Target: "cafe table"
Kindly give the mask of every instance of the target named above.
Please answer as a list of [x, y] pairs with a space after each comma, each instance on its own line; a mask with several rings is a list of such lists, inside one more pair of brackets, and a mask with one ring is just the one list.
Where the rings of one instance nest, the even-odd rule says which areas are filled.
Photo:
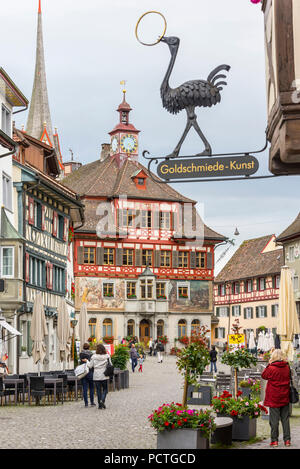
[[11, 388], [6, 385], [11, 384], [15, 385], [14, 386], [15, 404], [16, 405], [17, 404], [18, 390], [18, 384], [22, 384], [23, 389], [22, 396], [22, 402], [24, 405], [25, 395], [25, 380], [22, 378], [5, 378], [3, 381], [3, 383], [6, 389], [7, 389]]
[[78, 398], [78, 382], [79, 380], [77, 376], [75, 375], [67, 375], [67, 380], [69, 384], [74, 383], [75, 385], [75, 399], [77, 402]]
[[[54, 385], [53, 389], [54, 395], [54, 405], [56, 405], [56, 397], [57, 385], [61, 385], [62, 403], [63, 405], [63, 378], [57, 378], [50, 376], [45, 376], [44, 379], [45, 387], [47, 390], [47, 385]], [[49, 387], [48, 388], [49, 390]], [[52, 390], [52, 387], [51, 388]]]

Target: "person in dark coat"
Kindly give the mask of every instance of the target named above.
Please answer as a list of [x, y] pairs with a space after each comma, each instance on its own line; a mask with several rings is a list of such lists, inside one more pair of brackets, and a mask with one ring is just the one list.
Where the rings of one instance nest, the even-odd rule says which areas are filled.
[[132, 344], [131, 347], [130, 352], [130, 356], [132, 367], [132, 371], [135, 372], [135, 369], [137, 365], [138, 357], [138, 353], [136, 348], [134, 344]]
[[215, 346], [212, 346], [212, 347], [209, 353], [210, 355], [210, 366], [211, 364], [210, 370], [211, 374], [213, 371], [213, 369], [216, 374], [217, 372], [217, 366], [216, 368], [217, 356], [218, 354], [216, 350], [215, 351]]
[[[93, 372], [93, 368], [91, 368], [86, 376], [82, 378], [83, 396], [85, 407], [88, 407], [88, 391], [89, 389], [90, 399], [90, 404], [91, 406], [95, 406], [94, 399], [94, 389]], [[85, 343], [79, 357], [81, 362], [84, 363], [91, 361], [92, 353], [89, 349], [90, 347], [89, 343]]]
[[285, 446], [291, 446], [291, 438], [289, 418], [289, 411], [290, 375], [290, 368], [286, 357], [280, 349], [275, 349], [272, 354], [269, 363], [261, 375], [263, 379], [268, 381], [266, 387], [264, 405], [270, 409], [269, 421], [271, 428], [271, 441], [270, 446], [274, 447], [278, 446], [279, 430], [279, 422], [281, 421], [283, 429], [283, 438]]

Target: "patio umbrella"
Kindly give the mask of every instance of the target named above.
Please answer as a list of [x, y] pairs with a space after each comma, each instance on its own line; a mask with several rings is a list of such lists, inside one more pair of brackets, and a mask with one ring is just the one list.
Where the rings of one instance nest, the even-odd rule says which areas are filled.
[[275, 348], [274, 334], [271, 332], [270, 333], [270, 350], [274, 348]]
[[265, 337], [264, 335], [263, 348], [264, 352], [268, 352], [271, 349], [270, 344], [270, 337], [269, 332], [266, 332]]
[[289, 267], [285, 266], [281, 270], [281, 276], [279, 292], [279, 306], [278, 323], [277, 332], [280, 336], [281, 344], [281, 349], [287, 356], [289, 360], [293, 360], [293, 336], [300, 333], [300, 329], [297, 312], [292, 281], [292, 276]]
[[70, 323], [70, 319], [65, 299], [59, 297], [58, 306], [58, 311], [57, 334], [58, 340], [59, 342], [60, 360], [64, 362], [64, 363], [69, 360], [70, 350], [72, 335]]
[[31, 327], [31, 338], [33, 342], [32, 356], [35, 364], [39, 362], [39, 364], [43, 363], [46, 353], [46, 346], [44, 341], [45, 337], [48, 333], [42, 298], [42, 293], [38, 292], [34, 301], [32, 318]]
[[80, 310], [79, 321], [79, 328], [80, 346], [82, 349], [83, 344], [88, 341], [89, 335], [88, 321], [87, 310], [87, 306], [85, 302], [83, 302]]
[[254, 332], [251, 330], [249, 338], [249, 342], [248, 346], [249, 350], [254, 350], [256, 348], [256, 344], [254, 336]]
[[257, 349], [259, 350], [263, 350], [264, 334], [265, 333], [261, 331], [260, 333], [259, 331], [258, 338]]

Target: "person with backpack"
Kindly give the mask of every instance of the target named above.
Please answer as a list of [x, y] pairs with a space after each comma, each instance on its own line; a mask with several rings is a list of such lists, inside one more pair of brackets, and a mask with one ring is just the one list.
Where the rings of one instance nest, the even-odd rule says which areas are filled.
[[110, 356], [107, 352], [105, 346], [102, 344], [98, 344], [96, 348], [96, 352], [88, 363], [88, 368], [94, 368], [93, 379], [96, 386], [97, 397], [98, 401], [98, 409], [106, 409], [105, 401], [108, 391], [108, 384], [109, 376], [105, 375], [106, 368], [108, 364], [112, 365], [111, 361]]
[[215, 351], [215, 346], [212, 346], [212, 347], [209, 353], [210, 355], [210, 372], [213, 373], [213, 370], [216, 374], [217, 372], [217, 368], [216, 364], [217, 360], [217, 356], [218, 354], [216, 350]]
[[158, 363], [162, 363], [163, 359], [162, 358], [162, 352], [164, 352], [165, 348], [164, 349], [164, 344], [160, 341], [158, 341], [156, 347], [158, 359]]
[[[90, 400], [90, 404], [91, 406], [95, 406], [94, 399], [94, 389], [93, 372], [93, 368], [91, 368], [86, 376], [83, 377], [81, 381], [83, 390], [83, 397], [85, 405], [85, 407], [88, 407], [88, 391], [89, 389]], [[84, 343], [83, 348], [83, 350], [81, 351], [79, 356], [81, 363], [86, 363], [90, 361], [92, 356], [92, 352], [89, 350], [90, 346], [89, 343]]]

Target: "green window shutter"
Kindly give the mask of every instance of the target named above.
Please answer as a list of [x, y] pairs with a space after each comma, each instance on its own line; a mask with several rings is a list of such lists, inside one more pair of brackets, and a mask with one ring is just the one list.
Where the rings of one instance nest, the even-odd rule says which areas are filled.
[[84, 248], [81, 246], [80, 245], [77, 249], [77, 263], [79, 264], [83, 264], [84, 262]]
[[241, 305], [239, 305], [239, 315], [240, 317], [242, 313], [241, 309]]
[[218, 336], [218, 328], [216, 328], [215, 331], [215, 337], [217, 340]]
[[244, 319], [246, 319], [246, 308], [244, 308]]
[[275, 289], [276, 287], [276, 278], [274, 275], [272, 278], [272, 288]]
[[259, 318], [259, 308], [257, 305], [256, 310], [256, 318]]
[[121, 248], [116, 248], [115, 256], [116, 262], [116, 266], [122, 266], [123, 264], [123, 249]]
[[253, 319], [253, 307], [251, 307], [251, 319]]
[[207, 269], [211, 270], [212, 268], [213, 270], [213, 257], [212, 253], [207, 253]]
[[217, 307], [216, 310], [216, 316], [219, 317], [220, 317], [220, 307]]
[[136, 249], [135, 254], [135, 266], [140, 267], [142, 264], [142, 253], [141, 249]]
[[232, 294], [234, 294], [234, 283], [232, 283], [231, 288]]
[[266, 290], [266, 278], [264, 278], [264, 290]]
[[195, 269], [196, 267], [196, 254], [193, 250], [191, 253], [190, 251], [190, 267], [191, 269]]
[[227, 307], [227, 317], [229, 317], [230, 313], [230, 307]]
[[240, 283], [237, 283], [237, 293], [240, 294]]
[[267, 318], [267, 306], [265, 306], [264, 309], [264, 317]]
[[271, 307], [271, 316], [274, 317], [275, 317], [275, 307], [274, 303]]

